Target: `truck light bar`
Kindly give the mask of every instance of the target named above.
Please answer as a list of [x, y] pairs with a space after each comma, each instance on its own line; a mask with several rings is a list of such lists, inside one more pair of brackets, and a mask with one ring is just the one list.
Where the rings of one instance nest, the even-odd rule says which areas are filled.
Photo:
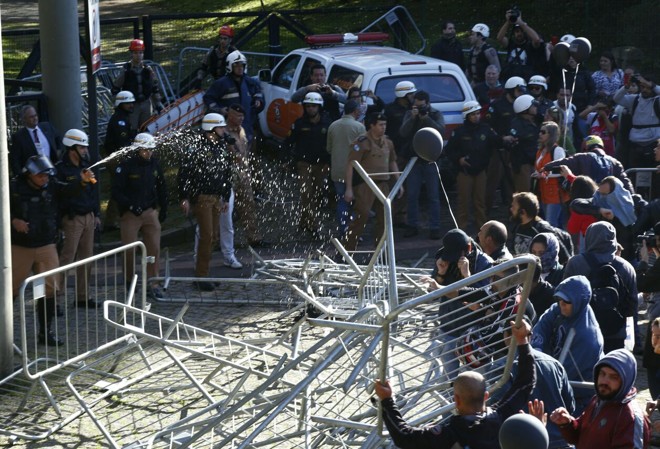
[[327, 34], [311, 35], [304, 37], [307, 44], [312, 46], [337, 44], [360, 43], [369, 43], [386, 41], [389, 37], [388, 33], [376, 32], [368, 32], [364, 33], [355, 34], [351, 33], [339, 34]]

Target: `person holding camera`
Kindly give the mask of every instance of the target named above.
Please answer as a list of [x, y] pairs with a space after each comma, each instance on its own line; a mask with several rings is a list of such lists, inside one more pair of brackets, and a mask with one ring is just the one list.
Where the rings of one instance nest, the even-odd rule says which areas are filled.
[[[641, 246], [639, 250], [639, 263], [637, 267], [637, 287], [639, 292], [650, 295], [649, 305], [647, 313], [649, 323], [653, 323], [660, 315], [660, 262], [660, 221], [653, 226], [653, 234], [645, 234], [637, 238], [641, 240]], [[658, 334], [658, 329], [653, 329], [656, 324], [648, 326], [643, 356], [643, 365], [647, 368], [650, 393], [654, 399], [660, 397], [660, 355], [654, 351], [654, 345], [651, 338], [656, 339], [653, 335]], [[655, 263], [651, 264], [651, 255], [655, 255]]]
[[506, 62], [503, 67], [502, 72], [502, 78], [507, 79], [513, 76], [519, 76], [525, 79], [529, 79], [534, 73], [547, 73], [547, 59], [545, 55], [545, 46], [543, 41], [535, 30], [522, 20], [522, 16], [520, 10], [515, 6], [506, 12], [506, 19], [499, 31], [497, 37], [498, 42], [507, 50]]
[[330, 123], [341, 117], [339, 103], [345, 104], [346, 100], [346, 94], [339, 86], [327, 83], [326, 78], [326, 68], [322, 64], [318, 63], [311, 66], [309, 76], [311, 83], [298, 89], [291, 97], [291, 101], [297, 103], [303, 103], [308, 93], [316, 93], [320, 95], [323, 101], [324, 110], [330, 117]]
[[[628, 156], [629, 168], [641, 168], [655, 167], [657, 164], [654, 157], [654, 149], [660, 136], [660, 88], [650, 77], [637, 74], [629, 78], [626, 83], [633, 82], [639, 85], [640, 90], [639, 94], [628, 94], [624, 85], [615, 93], [613, 98], [616, 103], [631, 111], [632, 119], [632, 127], [629, 134], [629, 143]], [[660, 197], [660, 174], [653, 174], [652, 191], [649, 199]]]
[[593, 105], [588, 106], [579, 114], [580, 118], [586, 120], [588, 128], [589, 135], [596, 135], [602, 138], [605, 153], [615, 158], [615, 137], [618, 131], [619, 125], [619, 121], [618, 117], [614, 112], [614, 103], [612, 99], [608, 97], [601, 96], [597, 102]]
[[[423, 160], [419, 158], [415, 164], [406, 181], [408, 210], [405, 237], [412, 237], [418, 234], [419, 220], [419, 199], [423, 182], [426, 186], [428, 207], [430, 238], [436, 240], [441, 238], [440, 231], [440, 186], [437, 165]], [[402, 149], [404, 158], [409, 159], [416, 156], [412, 143], [414, 137], [417, 131], [423, 128], [432, 128], [443, 134], [445, 129], [444, 119], [442, 113], [432, 108], [428, 92], [422, 90], [415, 92], [412, 108], [405, 113], [399, 132], [403, 144]]]

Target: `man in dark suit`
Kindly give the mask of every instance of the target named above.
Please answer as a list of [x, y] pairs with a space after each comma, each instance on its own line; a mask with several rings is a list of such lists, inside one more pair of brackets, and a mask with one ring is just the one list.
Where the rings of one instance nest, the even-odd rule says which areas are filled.
[[12, 143], [9, 155], [10, 163], [10, 167], [14, 176], [20, 174], [27, 161], [31, 156], [40, 155], [46, 155], [54, 165], [59, 159], [58, 154], [61, 148], [61, 138], [55, 129], [50, 123], [46, 122], [39, 123], [39, 118], [35, 108], [30, 105], [25, 105], [21, 110], [21, 117], [24, 127], [12, 135]]

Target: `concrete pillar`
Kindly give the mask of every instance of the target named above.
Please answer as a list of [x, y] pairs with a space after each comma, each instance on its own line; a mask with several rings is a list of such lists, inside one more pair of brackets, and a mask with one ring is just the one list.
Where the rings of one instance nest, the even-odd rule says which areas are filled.
[[43, 91], [48, 101], [48, 108], [50, 120], [62, 134], [72, 127], [82, 129], [82, 115], [80, 38], [78, 20], [78, 0], [39, 0], [39, 18], [41, 50], [41, 60]]
[[[13, 313], [12, 290], [11, 250], [10, 231], [9, 184], [8, 176], [0, 176], [0, 265], [0, 378], [3, 378], [13, 372]], [[9, 173], [7, 138], [1, 138], [0, 143], [0, 173]], [[0, 129], [7, 130], [5, 104], [3, 100], [0, 104]], [[5, 98], [3, 61], [0, 57], [0, 98]], [[2, 44], [0, 40], [0, 56], [2, 53]], [[0, 33], [2, 28], [0, 21]]]

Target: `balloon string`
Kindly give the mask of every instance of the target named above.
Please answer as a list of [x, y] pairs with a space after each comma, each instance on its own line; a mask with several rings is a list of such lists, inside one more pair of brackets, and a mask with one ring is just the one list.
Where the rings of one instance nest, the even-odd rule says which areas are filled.
[[455, 228], [458, 229], [457, 221], [456, 220], [453, 213], [447, 193], [443, 182], [437, 162], [434, 162], [438, 176], [440, 184], [441, 187], [444, 195], [449, 212], [454, 224]]
[[[563, 127], [564, 128], [563, 133], [563, 147], [566, 148], [567, 135], [568, 129], [568, 109], [563, 115], [564, 120]], [[566, 71], [563, 67], [561, 71], [562, 74], [563, 90], [566, 90]], [[570, 108], [570, 101], [569, 103], [569, 110]], [[572, 102], [572, 97], [571, 100]]]

